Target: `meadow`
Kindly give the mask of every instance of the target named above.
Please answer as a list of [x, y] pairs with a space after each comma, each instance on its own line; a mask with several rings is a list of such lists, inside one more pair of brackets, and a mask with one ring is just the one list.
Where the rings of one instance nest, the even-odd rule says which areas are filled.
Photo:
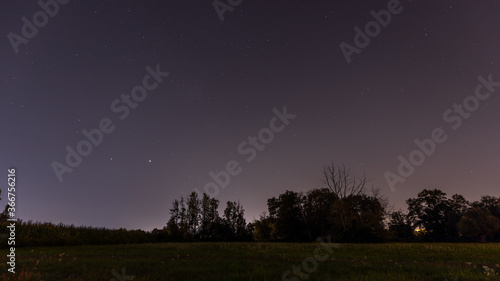
[[[378, 280], [418, 281], [427, 280], [446, 281], [465, 280], [500, 280], [500, 244], [401, 243], [393, 244], [340, 244], [337, 248], [330, 247], [330, 253], [326, 250], [317, 252], [320, 243], [243, 243], [177, 243], [83, 246], [17, 248], [16, 274], [8, 273], [5, 261], [0, 266], [2, 280], [55, 280], [59, 281], [68, 280], [78, 281], [121, 280], [280, 280], [348, 280], [353, 281]], [[299, 267], [302, 275], [292, 274], [293, 266]], [[314, 256], [320, 255], [322, 261], [313, 262]], [[288, 275], [283, 279], [283, 273], [290, 271]]]

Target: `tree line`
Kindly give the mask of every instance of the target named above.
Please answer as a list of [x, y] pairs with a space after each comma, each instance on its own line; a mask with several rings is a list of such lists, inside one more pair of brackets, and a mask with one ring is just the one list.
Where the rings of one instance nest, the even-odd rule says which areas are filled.
[[[244, 208], [239, 202], [227, 201], [222, 215], [218, 213], [220, 201], [205, 194], [192, 193], [185, 197], [173, 200], [168, 221], [163, 228], [150, 231], [67, 226], [62, 224], [56, 225], [50, 223], [18, 222], [16, 232], [20, 246], [97, 244], [173, 242], [179, 241], [261, 241], [306, 242], [328, 237], [336, 242], [362, 243], [397, 242], [500, 242], [500, 198], [492, 196], [483, 196], [479, 201], [469, 202], [461, 195], [455, 194], [450, 197], [439, 189], [425, 189], [418, 193], [417, 197], [406, 199], [407, 210], [392, 211], [387, 200], [375, 189], [367, 187], [367, 179], [364, 175], [359, 177], [352, 174], [348, 168], [331, 164], [324, 167], [323, 174], [324, 187], [303, 192], [287, 191], [275, 197], [267, 199], [267, 211], [254, 221], [247, 223], [244, 217]], [[3, 229], [6, 224], [7, 208], [0, 216], [0, 223]]]
[[347, 167], [330, 164], [324, 167], [323, 176], [325, 187], [302, 192], [286, 191], [278, 196], [267, 199], [267, 211], [259, 219], [247, 224], [244, 218], [244, 209], [239, 203], [228, 202], [222, 219], [216, 210], [220, 202], [204, 193], [201, 201], [195, 192], [191, 193], [187, 199], [174, 200], [170, 218], [164, 231], [167, 238], [179, 241], [233, 241], [238, 240], [300, 242], [312, 241], [320, 237], [330, 236], [336, 242], [371, 243], [396, 241], [419, 242], [473, 242], [500, 241], [500, 198], [484, 195], [479, 201], [469, 202], [462, 195], [456, 194], [448, 198], [445, 192], [437, 189], [420, 191], [416, 198], [411, 198], [406, 201], [407, 211], [391, 211], [387, 199], [381, 196], [375, 188], [368, 189], [366, 176], [355, 177]]
[[248, 241], [252, 240], [252, 231], [251, 224], [246, 225], [243, 206], [238, 202], [228, 201], [224, 210], [222, 218], [218, 212], [220, 201], [204, 193], [200, 199], [197, 192], [192, 192], [186, 200], [183, 196], [178, 200], [174, 200], [170, 212], [170, 218], [167, 223], [166, 228], [164, 228], [165, 236], [174, 241]]

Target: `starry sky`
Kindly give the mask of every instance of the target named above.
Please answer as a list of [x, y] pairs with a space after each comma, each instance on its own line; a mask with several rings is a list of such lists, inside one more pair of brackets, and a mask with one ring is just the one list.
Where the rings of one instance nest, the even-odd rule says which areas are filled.
[[[213, 182], [209, 173], [225, 171], [228, 162], [237, 161], [241, 170], [216, 197], [224, 207], [227, 200], [242, 202], [248, 222], [266, 210], [266, 200], [287, 190], [300, 191], [323, 187], [322, 168], [327, 163], [344, 164], [355, 174], [368, 176], [369, 184], [379, 188], [395, 208], [405, 208], [405, 201], [425, 188], [439, 188], [451, 195], [459, 192], [472, 201], [483, 195], [499, 196], [500, 167], [500, 86], [488, 99], [482, 99], [456, 130], [452, 128], [459, 113], [449, 113], [454, 122], [443, 118], [444, 113], [467, 100], [475, 106], [473, 96], [480, 82], [478, 76], [500, 82], [500, 3], [496, 1], [354, 1], [214, 1], [174, 0], [160, 1], [62, 1], [45, 17], [37, 1], [6, 1], [0, 3], [0, 114], [0, 186], [2, 190], [2, 206], [6, 205], [7, 168], [17, 168], [17, 216], [23, 219], [80, 225], [149, 230], [165, 226], [173, 200]], [[434, 128], [440, 128], [447, 136], [412, 174], [390, 188], [385, 176], [388, 171], [397, 175], [400, 154], [406, 159], [418, 147], [413, 141], [431, 138]], [[99, 128], [104, 119], [113, 127], [81, 162], [59, 180], [53, 162], [66, 165], [67, 146], [76, 150], [78, 143], [87, 139], [83, 132]], [[249, 155], [239, 152], [238, 147], [251, 136], [257, 136], [284, 107], [294, 118], [248, 161]], [[369, 11], [387, 10], [395, 5], [400, 9], [379, 30], [366, 45], [351, 54], [349, 64], [340, 46], [344, 42], [355, 49], [356, 26], [362, 31], [375, 18]], [[120, 99], [142, 84], [148, 68], [163, 74], [147, 81], [157, 86], [130, 106]], [[33, 38], [23, 37], [23, 17], [32, 24], [35, 19], [40, 26], [34, 36], [27, 26], [24, 33]], [[127, 106], [119, 112], [111, 106], [116, 101], [115, 106]]]

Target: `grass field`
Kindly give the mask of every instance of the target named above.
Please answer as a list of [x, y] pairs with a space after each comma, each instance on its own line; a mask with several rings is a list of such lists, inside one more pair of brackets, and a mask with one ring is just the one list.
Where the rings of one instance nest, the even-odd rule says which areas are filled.
[[16, 274], [7, 272], [8, 265], [4, 262], [0, 265], [1, 273], [1, 280], [81, 280], [85, 281], [110, 280], [133, 280], [137, 281], [144, 280], [281, 280], [284, 272], [292, 270], [292, 266], [300, 266], [302, 277], [289, 272], [286, 280], [396, 280], [400, 281], [411, 280], [419, 281], [426, 280], [452, 281], [457, 280], [500, 280], [500, 244], [387, 244], [365, 245], [342, 244], [337, 247], [319, 248], [321, 244], [265, 243], [170, 243], [166, 244], [140, 244], [128, 245], [22, 248], [16, 250]]

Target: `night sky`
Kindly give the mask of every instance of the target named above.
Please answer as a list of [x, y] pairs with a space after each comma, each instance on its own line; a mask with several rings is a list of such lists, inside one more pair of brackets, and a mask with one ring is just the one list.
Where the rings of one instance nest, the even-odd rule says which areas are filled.
[[[248, 222], [267, 210], [266, 200], [287, 190], [300, 191], [323, 187], [322, 168], [327, 163], [344, 164], [358, 175], [366, 174], [372, 185], [378, 187], [396, 209], [406, 207], [405, 201], [425, 188], [440, 188], [449, 195], [460, 193], [470, 200], [477, 200], [482, 195], [500, 196], [500, 176], [500, 87], [490, 82], [491, 94], [487, 99], [488, 88], [477, 77], [500, 82], [500, 3], [496, 1], [352, 1], [220, 1], [215, 4], [221, 10], [231, 8], [219, 16], [212, 1], [60, 1], [58, 12], [52, 5], [52, 15], [45, 18], [37, 1], [0, 1], [0, 69], [0, 180], [2, 191], [2, 208], [6, 203], [7, 168], [17, 168], [17, 216], [23, 219], [80, 225], [149, 230], [165, 226], [173, 200], [213, 182], [208, 173], [226, 170], [226, 164], [238, 162], [240, 173], [230, 177], [230, 183], [216, 195], [224, 208], [227, 200], [242, 202]], [[447, 137], [404, 182], [397, 182], [392, 190], [386, 180], [387, 171], [397, 175], [400, 155], [407, 159], [417, 147], [415, 140], [430, 139], [435, 128], [440, 128]], [[384, 28], [374, 24], [369, 44], [351, 54], [349, 63], [340, 46], [343, 41], [355, 49], [355, 26], [364, 32], [366, 24], [375, 20], [371, 13], [390, 9], [394, 12]], [[87, 140], [84, 132], [99, 128], [102, 121], [108, 131], [75, 168], [66, 165], [67, 146], [76, 151], [79, 142]], [[34, 14], [42, 25], [31, 39], [22, 37], [23, 17], [32, 23]], [[267, 142], [252, 148], [248, 138], [260, 133]], [[74, 171], [62, 173], [60, 182], [53, 166], [55, 161]], [[470, 111], [463, 117], [453, 109], [467, 100]], [[285, 109], [291, 117], [286, 124], [273, 116]], [[269, 127], [272, 120], [281, 129], [270, 141]], [[140, 91], [146, 75], [147, 84], [153, 90]], [[482, 101], [474, 97], [478, 85], [483, 96]], [[130, 100], [132, 88], [141, 101]]]

